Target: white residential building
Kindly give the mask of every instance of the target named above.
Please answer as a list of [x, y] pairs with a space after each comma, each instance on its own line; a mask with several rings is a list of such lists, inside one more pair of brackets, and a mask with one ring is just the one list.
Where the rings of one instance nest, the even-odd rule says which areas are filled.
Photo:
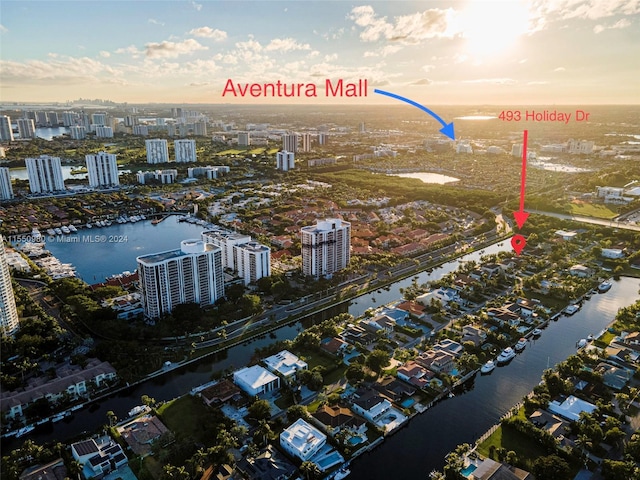
[[282, 136], [282, 149], [288, 152], [296, 153], [298, 150], [298, 134], [286, 134]]
[[254, 396], [267, 393], [280, 389], [280, 378], [259, 365], [255, 365], [250, 367], [246, 367], [234, 372], [233, 377], [234, 383], [249, 395]]
[[274, 373], [278, 373], [288, 379], [295, 379], [298, 371], [308, 369], [308, 364], [287, 350], [284, 350], [276, 354], [268, 357], [263, 360], [268, 370]]
[[162, 170], [148, 171], [144, 172], [140, 171], [136, 174], [137, 181], [141, 184], [148, 184], [150, 180], [154, 180], [161, 184], [169, 184], [173, 183], [177, 180], [178, 172], [176, 169], [166, 169]]
[[301, 147], [300, 151], [303, 152], [310, 152], [311, 150], [311, 134], [309, 133], [304, 133], [300, 136], [301, 140]]
[[314, 226], [301, 227], [302, 253], [302, 268], [303, 274], [316, 277], [325, 276], [330, 276], [334, 273], [346, 267], [350, 261], [350, 241], [351, 223], [338, 219], [327, 219], [319, 222]]
[[196, 153], [196, 144], [195, 140], [184, 139], [180, 140], [174, 140], [175, 157], [175, 161], [180, 163], [189, 162], [197, 162]]
[[100, 152], [96, 154], [90, 154], [85, 156], [88, 173], [89, 185], [93, 188], [115, 187], [119, 185], [118, 171], [116, 159], [116, 155], [104, 152]]
[[35, 124], [33, 119], [18, 119], [17, 124], [19, 136], [22, 139], [35, 138]]
[[250, 146], [251, 142], [250, 133], [248, 132], [238, 132], [237, 138], [238, 144], [238, 146]]
[[70, 135], [72, 139], [81, 140], [85, 139], [86, 137], [86, 127], [84, 126], [79, 126], [76, 125], [68, 127], [70, 128]]
[[169, 163], [169, 156], [167, 140], [165, 139], [151, 139], [149, 140], [145, 140], [146, 151], [147, 157], [147, 163], [153, 164], [160, 163]]
[[207, 244], [200, 240], [183, 240], [180, 249], [141, 256], [137, 258], [140, 287], [145, 314], [149, 318], [157, 318], [171, 312], [176, 305], [187, 303], [196, 303], [202, 306], [211, 305], [224, 296], [224, 290], [221, 251], [216, 245]]
[[14, 139], [11, 123], [11, 120], [9, 116], [4, 115], [0, 117], [0, 141], [13, 141]]
[[318, 134], [318, 144], [321, 145], [326, 145], [328, 141], [328, 134], [326, 133], [321, 133], [323, 132], [319, 133]]
[[149, 132], [149, 129], [147, 125], [133, 125], [132, 130], [133, 135], [144, 136], [148, 136]]
[[276, 162], [276, 169], [286, 171], [293, 169], [295, 166], [295, 154], [291, 151], [287, 151], [285, 150], [277, 153]]
[[569, 139], [567, 143], [567, 151], [571, 154], [593, 154], [594, 143], [593, 141], [579, 140]]
[[12, 335], [18, 330], [19, 326], [18, 316], [12, 284], [4, 246], [4, 239], [0, 234], [0, 333], [8, 335]]
[[10, 171], [8, 167], [0, 167], [0, 200], [8, 200], [13, 198], [14, 194], [12, 188], [11, 180], [10, 175]]
[[316, 428], [305, 421], [304, 419], [300, 418], [280, 434], [280, 445], [286, 452], [302, 461], [307, 461], [316, 455], [326, 443], [327, 439], [326, 435]]
[[233, 232], [214, 230], [202, 232], [201, 237], [203, 241], [221, 247], [223, 267], [235, 271], [237, 270], [237, 264], [233, 247], [253, 241], [250, 236]]
[[249, 242], [234, 247], [234, 254], [236, 261], [238, 275], [242, 278], [245, 285], [253, 283], [262, 278], [271, 276], [270, 248], [257, 242]]
[[33, 193], [45, 193], [65, 190], [60, 158], [46, 155], [42, 155], [37, 158], [27, 158], [25, 161], [29, 180], [30, 190]]
[[75, 126], [78, 119], [78, 114], [74, 112], [66, 111], [62, 113], [62, 120], [63, 126], [68, 127]]
[[91, 124], [97, 126], [104, 126], [108, 125], [107, 121], [107, 114], [104, 112], [98, 112], [91, 115]]
[[188, 167], [188, 178], [194, 178], [204, 176], [211, 180], [215, 179], [219, 176], [230, 171], [229, 167], [225, 166], [209, 166], [194, 167]]
[[113, 128], [109, 126], [96, 126], [95, 129], [96, 138], [113, 138]]

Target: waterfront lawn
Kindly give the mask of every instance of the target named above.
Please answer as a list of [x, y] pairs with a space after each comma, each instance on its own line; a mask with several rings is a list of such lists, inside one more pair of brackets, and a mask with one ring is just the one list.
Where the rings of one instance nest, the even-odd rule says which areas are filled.
[[198, 444], [212, 445], [215, 441], [217, 432], [221, 423], [224, 423], [224, 417], [219, 411], [207, 408], [200, 399], [190, 395], [186, 395], [177, 399], [164, 404], [157, 409], [157, 412], [162, 421], [173, 433], [177, 439], [192, 439], [194, 443]]
[[495, 449], [504, 448], [508, 451], [513, 450], [517, 455], [521, 462], [528, 464], [533, 462], [537, 457], [548, 455], [548, 452], [534, 440], [525, 435], [513, 428], [508, 426], [500, 426], [497, 430], [478, 446], [478, 453], [489, 458], [492, 445]]

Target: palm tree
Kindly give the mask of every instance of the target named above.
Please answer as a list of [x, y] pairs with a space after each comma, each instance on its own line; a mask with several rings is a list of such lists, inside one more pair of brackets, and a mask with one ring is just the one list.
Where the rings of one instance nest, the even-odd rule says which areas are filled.
[[322, 474], [319, 468], [315, 463], [308, 461], [304, 461], [299, 468], [301, 473], [303, 474], [306, 480], [314, 480], [319, 479]]
[[115, 423], [117, 421], [117, 417], [115, 413], [111, 410], [107, 412], [106, 415], [109, 421], [109, 426], [112, 427]]

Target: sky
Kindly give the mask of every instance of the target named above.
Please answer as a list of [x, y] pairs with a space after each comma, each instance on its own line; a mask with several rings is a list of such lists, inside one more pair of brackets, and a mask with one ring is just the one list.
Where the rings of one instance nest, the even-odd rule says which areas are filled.
[[[0, 102], [62, 102], [83, 97], [133, 103], [354, 103], [387, 103], [391, 101], [373, 93], [374, 87], [429, 104], [503, 105], [546, 104], [640, 104], [640, 0], [505, 0], [356, 2], [346, 1], [228, 1], [200, 0], [24, 1], [2, 0], [0, 7]], [[273, 98], [221, 95], [229, 79], [236, 85], [271, 82], [317, 84], [317, 98]], [[326, 97], [325, 79], [349, 81], [368, 80], [368, 97]]]

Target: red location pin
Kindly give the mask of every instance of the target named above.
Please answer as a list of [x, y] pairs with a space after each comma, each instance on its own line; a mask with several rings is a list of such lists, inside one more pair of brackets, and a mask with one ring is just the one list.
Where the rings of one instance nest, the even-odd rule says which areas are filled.
[[511, 239], [511, 244], [517, 255], [519, 255], [526, 245], [526, 241], [525, 237], [519, 234], [515, 234]]

